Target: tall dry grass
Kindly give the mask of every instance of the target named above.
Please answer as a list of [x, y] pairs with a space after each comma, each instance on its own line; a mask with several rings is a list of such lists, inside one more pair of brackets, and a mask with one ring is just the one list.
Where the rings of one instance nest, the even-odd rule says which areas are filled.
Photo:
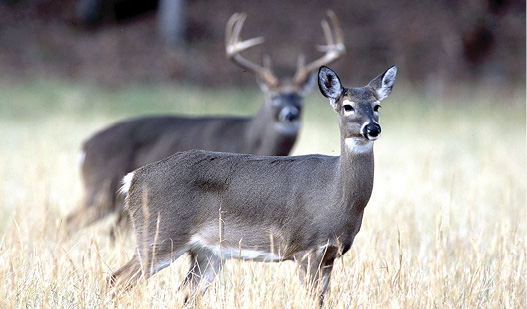
[[[386, 100], [381, 111], [382, 138], [376, 144], [376, 176], [373, 196], [366, 210], [362, 228], [351, 250], [335, 264], [326, 308], [527, 308], [526, 243], [526, 163], [525, 92], [461, 91], [435, 99], [396, 87], [392, 96]], [[108, 274], [126, 262], [133, 254], [134, 238], [124, 235], [112, 243], [107, 236], [111, 218], [73, 235], [64, 235], [62, 218], [79, 202], [82, 193], [76, 155], [82, 140], [110, 121], [151, 110], [199, 113], [230, 111], [245, 114], [254, 112], [262, 95], [225, 90], [218, 92], [199, 89], [148, 87], [117, 92], [73, 85], [0, 85], [0, 290], [2, 307], [178, 307], [182, 300], [177, 288], [187, 270], [186, 257], [113, 301], [105, 295], [104, 283]], [[302, 288], [293, 262], [269, 264], [229, 261], [207, 293], [189, 306], [199, 308], [314, 308], [315, 304]], [[338, 129], [330, 107], [318, 93], [313, 93], [306, 104], [304, 128], [294, 152], [298, 154], [316, 152], [336, 155], [339, 151]]]

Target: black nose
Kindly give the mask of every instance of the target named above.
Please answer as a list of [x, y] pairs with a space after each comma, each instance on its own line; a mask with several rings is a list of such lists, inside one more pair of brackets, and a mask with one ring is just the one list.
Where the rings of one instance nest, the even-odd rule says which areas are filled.
[[291, 122], [292, 121], [293, 121], [298, 118], [298, 115], [294, 113], [290, 112], [286, 114], [285, 117], [286, 120]]
[[286, 107], [280, 111], [280, 113], [278, 117], [280, 121], [288, 122], [292, 122], [298, 119], [300, 113], [298, 109], [291, 107]]
[[362, 132], [364, 137], [371, 140], [377, 139], [380, 135], [381, 131], [381, 128], [379, 124], [375, 123], [369, 123], [363, 128], [363, 132]]

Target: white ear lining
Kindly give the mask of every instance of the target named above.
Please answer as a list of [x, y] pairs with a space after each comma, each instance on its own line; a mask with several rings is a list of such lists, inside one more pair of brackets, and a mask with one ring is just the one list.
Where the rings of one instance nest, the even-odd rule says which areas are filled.
[[383, 87], [381, 88], [376, 90], [378, 96], [380, 101], [384, 99], [390, 94], [391, 90], [391, 88], [387, 88]]
[[391, 92], [394, 84], [397, 71], [397, 66], [392, 66], [394, 67], [389, 68], [384, 74], [381, 81], [381, 87], [378, 89], [376, 91], [379, 97], [379, 101], [387, 97]]
[[319, 71], [318, 77], [318, 81], [319, 87], [323, 95], [330, 99], [337, 100], [342, 94], [343, 88], [341, 84], [340, 80], [336, 73], [330, 69], [326, 67], [321, 67]]

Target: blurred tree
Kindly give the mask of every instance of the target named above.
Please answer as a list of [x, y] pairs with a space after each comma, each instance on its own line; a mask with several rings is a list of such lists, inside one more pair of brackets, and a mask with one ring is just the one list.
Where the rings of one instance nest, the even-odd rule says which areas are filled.
[[263, 54], [269, 54], [274, 60], [273, 65], [278, 75], [290, 74], [299, 53], [305, 53], [308, 60], [318, 56], [315, 46], [321, 43], [320, 20], [325, 17], [325, 9], [334, 9], [341, 22], [348, 52], [346, 57], [334, 65], [345, 68], [342, 79], [353, 79], [358, 83], [367, 82], [371, 71], [380, 71], [396, 62], [400, 69], [400, 77], [418, 87], [432, 85], [485, 81], [504, 85], [525, 82], [525, 0], [477, 0], [465, 1], [445, 0], [399, 1], [383, 0], [355, 2], [336, 0], [230, 1], [186, 0], [0, 0], [0, 77], [48, 77], [88, 79], [99, 83], [115, 85], [146, 81], [169, 81], [174, 80], [207, 85], [253, 85], [253, 79], [237, 71], [226, 59], [224, 49], [224, 31], [227, 20], [235, 12], [247, 12], [248, 18], [241, 37], [264, 36], [266, 43], [246, 53], [254, 59], [262, 59]]
[[155, 10], [157, 7], [157, 0], [77, 0], [76, 11], [78, 22], [84, 26], [93, 27], [103, 23], [115, 22], [135, 17], [140, 14]]
[[169, 46], [181, 46], [185, 44], [186, 16], [186, 5], [185, 0], [159, 0], [159, 6], [157, 16], [159, 31], [161, 37], [165, 44]]

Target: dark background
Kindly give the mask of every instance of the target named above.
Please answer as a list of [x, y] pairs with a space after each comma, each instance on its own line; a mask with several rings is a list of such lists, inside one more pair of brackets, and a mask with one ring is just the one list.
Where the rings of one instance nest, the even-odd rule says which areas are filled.
[[319, 21], [326, 17], [326, 9], [333, 9], [339, 18], [344, 32], [347, 51], [346, 57], [332, 65], [342, 77], [354, 85], [358, 86], [396, 63], [400, 69], [398, 75], [415, 88], [442, 87], [461, 83], [503, 86], [525, 84], [525, 1], [510, 0], [370, 1], [309, 1], [299, 0], [277, 1], [215, 1], [205, 0], [185, 1], [184, 30], [179, 43], [167, 44], [158, 32], [157, 1], [140, 0], [100, 0], [100, 9], [89, 18], [79, 13], [80, 0], [0, 0], [0, 80], [62, 79], [114, 87], [136, 83], [176, 82], [201, 86], [227, 86], [254, 85], [254, 77], [243, 73], [226, 59], [224, 48], [224, 31], [227, 20], [233, 13], [243, 11], [249, 14], [241, 35], [243, 39], [264, 35], [266, 41], [243, 55], [259, 63], [264, 53], [271, 55], [276, 73], [280, 76], [294, 74], [297, 55], [305, 52], [308, 62], [321, 55], [316, 49], [316, 45], [325, 43]]

